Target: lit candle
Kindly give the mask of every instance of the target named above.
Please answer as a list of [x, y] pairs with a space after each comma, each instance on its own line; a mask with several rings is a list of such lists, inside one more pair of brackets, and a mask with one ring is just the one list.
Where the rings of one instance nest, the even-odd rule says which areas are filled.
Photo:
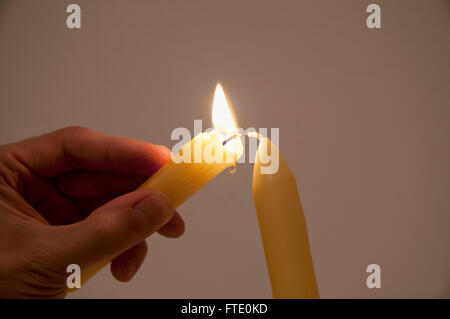
[[[213, 105], [212, 115], [214, 130], [197, 135], [194, 139], [182, 146], [179, 154], [166, 164], [137, 189], [152, 189], [160, 191], [166, 194], [171, 200], [174, 207], [177, 207], [190, 197], [207, 183], [228, 167], [234, 165], [243, 152], [243, 146], [240, 138], [236, 135], [237, 125], [231, 109], [228, 104], [221, 85], [217, 84]], [[198, 154], [202, 155], [200, 160]], [[225, 145], [222, 144], [226, 141]]]
[[[253, 171], [253, 183], [252, 188], [265, 254], [272, 290], [274, 298], [319, 298], [319, 294], [310, 249], [306, 223], [295, 179], [277, 147], [267, 138], [261, 138]], [[261, 169], [267, 162], [269, 150], [271, 159], [278, 159], [279, 163], [278, 171], [272, 174], [262, 174]]]
[[[239, 136], [235, 134], [237, 127], [232, 110], [228, 104], [222, 87], [219, 83], [216, 88], [213, 104], [212, 117], [214, 126], [214, 130], [198, 134], [192, 140], [181, 147], [180, 152], [176, 155], [137, 189], [150, 189], [159, 191], [165, 193], [170, 199], [175, 208], [181, 204], [228, 167], [233, 166], [242, 154], [243, 150], [243, 146]], [[111, 261], [105, 261], [83, 270], [81, 277], [82, 284], [88, 280], [99, 271], [107, 265]]]

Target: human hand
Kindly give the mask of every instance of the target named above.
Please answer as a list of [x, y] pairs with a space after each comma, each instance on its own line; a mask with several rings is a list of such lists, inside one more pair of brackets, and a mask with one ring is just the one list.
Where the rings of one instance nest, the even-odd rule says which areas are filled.
[[20, 142], [0, 146], [0, 297], [9, 298], [36, 297], [64, 297], [67, 291], [66, 280], [67, 276], [66, 269], [69, 264], [78, 264], [82, 270], [101, 261], [113, 259], [110, 272], [120, 281], [130, 281], [144, 260], [147, 250], [145, 238], [156, 231], [167, 237], [179, 237], [184, 231], [184, 223], [165, 195], [159, 192], [146, 190], [132, 191], [170, 159], [170, 152], [167, 148], [131, 139], [108, 136], [85, 128], [71, 127]]

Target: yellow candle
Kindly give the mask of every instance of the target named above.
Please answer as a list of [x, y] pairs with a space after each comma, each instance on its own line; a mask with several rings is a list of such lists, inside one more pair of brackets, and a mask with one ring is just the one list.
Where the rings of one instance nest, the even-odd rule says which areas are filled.
[[[224, 170], [228, 167], [233, 166], [242, 154], [243, 150], [243, 146], [240, 138], [236, 135], [232, 135], [230, 140], [230, 133], [235, 131], [237, 127], [232, 111], [227, 102], [222, 88], [219, 83], [216, 89], [213, 106], [213, 121], [215, 129], [209, 132], [200, 133], [189, 142], [182, 146], [179, 153], [175, 156], [137, 189], [150, 189], [159, 191], [165, 193], [170, 199], [174, 207], [176, 208]], [[104, 261], [82, 271], [81, 278], [82, 284], [88, 280], [99, 271], [107, 265], [111, 261]]]
[[[262, 138], [259, 145], [253, 172], [253, 183], [252, 188], [265, 254], [272, 290], [274, 298], [319, 298], [319, 294], [310, 249], [306, 223], [295, 179], [277, 147], [267, 138]], [[273, 174], [262, 174], [261, 169], [267, 161], [267, 154], [271, 149], [270, 158], [279, 158], [279, 170]]]
[[[171, 200], [174, 207], [177, 207], [190, 197], [211, 180], [219, 174], [226, 168], [236, 164], [235, 163], [242, 153], [242, 145], [239, 138], [235, 139], [240, 141], [235, 143], [235, 147], [222, 146], [223, 138], [215, 131], [205, 133], [201, 133], [181, 148], [180, 153], [167, 163], [137, 189], [151, 189], [160, 191], [166, 194]], [[204, 156], [202, 161], [198, 163], [194, 163], [194, 156], [195, 148], [199, 149]], [[191, 163], [179, 162], [186, 152], [191, 153], [186, 157], [190, 159]], [[218, 155], [212, 164], [204, 160], [205, 156], [210, 156], [214, 157]], [[214, 154], [218, 149], [222, 154]]]

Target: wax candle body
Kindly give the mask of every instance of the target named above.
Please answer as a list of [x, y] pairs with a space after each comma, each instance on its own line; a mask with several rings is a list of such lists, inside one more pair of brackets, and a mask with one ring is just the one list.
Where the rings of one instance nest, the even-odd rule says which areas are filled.
[[[139, 189], [152, 189], [160, 191], [164, 193], [170, 198], [173, 205], [176, 208], [226, 168], [234, 165], [242, 153], [242, 145], [239, 138], [236, 136], [234, 147], [228, 148], [222, 145], [222, 140], [216, 131], [212, 131], [199, 134], [188, 143], [182, 146], [179, 153], [138, 188]], [[196, 158], [196, 154], [199, 150], [203, 155], [201, 160]], [[222, 151], [215, 159], [211, 158], [215, 155], [214, 151]], [[188, 163], [179, 161], [183, 158], [187, 159]]]
[[[222, 146], [223, 137], [214, 130], [212, 131], [199, 134], [189, 142], [182, 146], [179, 153], [171, 160], [162, 167], [137, 189], [150, 189], [159, 191], [164, 193], [170, 198], [172, 205], [176, 208], [224, 170], [228, 167], [233, 166], [242, 154], [243, 150], [243, 146], [239, 137], [234, 138], [231, 145]], [[81, 279], [82, 285], [104, 267], [110, 263], [110, 260], [105, 260], [82, 271]], [[186, 161], [180, 162], [182, 157]], [[200, 153], [200, 159], [197, 157]]]
[[[306, 223], [295, 179], [277, 147], [266, 138], [262, 138], [257, 153], [256, 161], [254, 166], [252, 190], [258, 218], [271, 285], [274, 298], [318, 298], [319, 296], [310, 248]], [[271, 159], [279, 155], [279, 170], [273, 174], [261, 174], [261, 167], [265, 166], [263, 158], [267, 150], [271, 150]]]

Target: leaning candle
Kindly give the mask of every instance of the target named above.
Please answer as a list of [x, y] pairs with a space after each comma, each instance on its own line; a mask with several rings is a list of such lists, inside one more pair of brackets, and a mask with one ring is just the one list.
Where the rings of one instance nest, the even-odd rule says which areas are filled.
[[[252, 188], [265, 254], [271, 285], [274, 298], [319, 298], [319, 294], [310, 249], [306, 223], [295, 179], [277, 147], [267, 138], [261, 138], [253, 171], [253, 183]], [[272, 174], [261, 174], [261, 168], [267, 163], [267, 151], [271, 149], [270, 158], [279, 158], [279, 170]]]
[[[176, 208], [228, 167], [233, 166], [242, 154], [243, 150], [243, 146], [239, 136], [235, 135], [237, 125], [230, 107], [227, 102], [221, 85], [219, 84], [216, 89], [214, 98], [212, 116], [213, 118], [214, 130], [198, 134], [192, 140], [181, 147], [180, 152], [176, 155], [137, 189], [150, 189], [159, 191], [165, 193], [171, 201], [173, 206]], [[82, 284], [88, 280], [99, 271], [107, 265], [110, 261], [106, 260], [82, 271], [81, 278]]]

